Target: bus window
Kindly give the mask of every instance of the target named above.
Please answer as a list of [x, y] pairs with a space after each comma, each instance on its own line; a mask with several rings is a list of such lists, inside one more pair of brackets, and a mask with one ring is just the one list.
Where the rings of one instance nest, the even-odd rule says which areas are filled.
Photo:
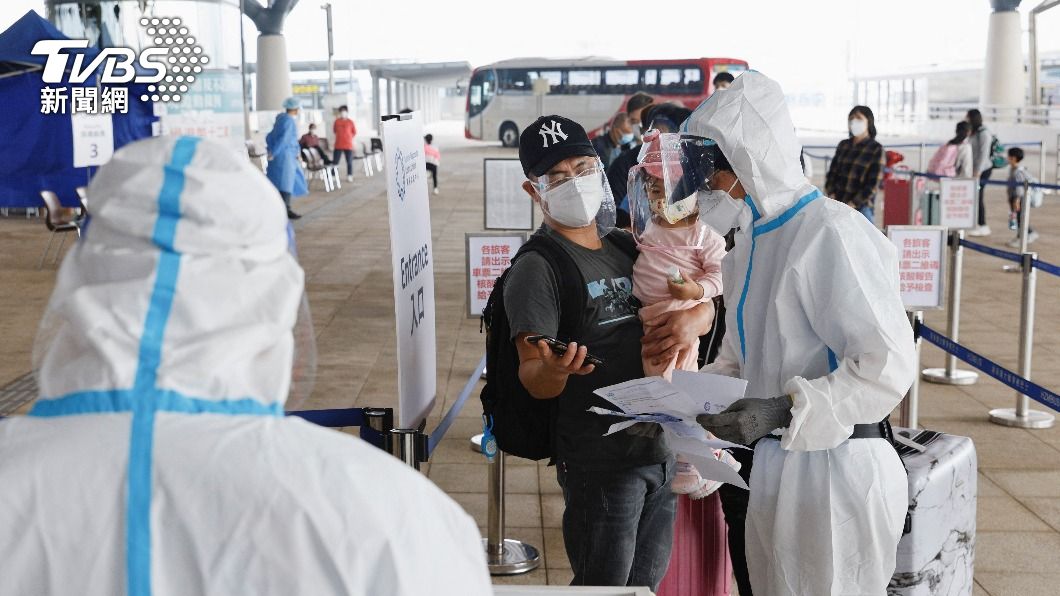
[[697, 95], [703, 93], [703, 83], [702, 72], [700, 68], [696, 67], [692, 68], [684, 68], [684, 85], [686, 94]]
[[496, 72], [499, 80], [498, 92], [530, 92], [532, 88], [531, 80], [528, 71], [520, 69], [501, 69]]
[[658, 69], [645, 69], [644, 74], [643, 87], [646, 92], [653, 94], [658, 93], [657, 85], [658, 83]]
[[568, 74], [568, 93], [582, 95], [600, 93], [601, 73], [599, 70], [570, 70]]
[[474, 73], [469, 85], [469, 116], [474, 116], [482, 112], [489, 103], [492, 98], [495, 91], [495, 75], [493, 70], [482, 70]]
[[669, 68], [660, 70], [659, 92], [672, 94], [681, 91], [682, 83], [682, 74], [680, 69], [672, 68]]
[[639, 71], [631, 69], [608, 69], [604, 71], [605, 93], [614, 94], [630, 94], [636, 92], [639, 88]]

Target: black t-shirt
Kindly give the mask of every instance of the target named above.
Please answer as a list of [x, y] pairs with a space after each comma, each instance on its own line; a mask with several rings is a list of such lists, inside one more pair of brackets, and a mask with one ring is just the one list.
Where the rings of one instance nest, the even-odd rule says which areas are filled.
[[[563, 392], [558, 396], [557, 445], [557, 461], [592, 470], [624, 469], [664, 462], [671, 455], [661, 432], [655, 424], [639, 424], [604, 438], [609, 426], [621, 419], [587, 412], [588, 407], [597, 406], [614, 409], [609, 403], [592, 393], [599, 388], [643, 377], [640, 343], [643, 334], [642, 325], [637, 316], [638, 302], [632, 295], [633, 259], [606, 239], [601, 250], [590, 250], [571, 242], [544, 225], [535, 234], [550, 234], [573, 259], [582, 275], [581, 280], [564, 280], [564, 284], [586, 283], [588, 298], [582, 320], [583, 337], [566, 337], [560, 333], [560, 291], [552, 269], [544, 257], [534, 253], [524, 255], [513, 266], [505, 283], [504, 300], [513, 339], [520, 333], [543, 334], [588, 346], [589, 352], [606, 362], [586, 376], [571, 375]], [[563, 333], [579, 333], [575, 329]]]

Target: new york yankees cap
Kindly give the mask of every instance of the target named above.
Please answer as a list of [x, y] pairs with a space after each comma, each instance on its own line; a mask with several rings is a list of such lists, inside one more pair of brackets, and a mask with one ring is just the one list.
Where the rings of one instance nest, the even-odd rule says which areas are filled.
[[568, 158], [578, 156], [597, 156], [596, 152], [592, 145], [584, 128], [575, 121], [555, 114], [539, 118], [520, 134], [519, 157], [525, 176], [541, 176], [557, 163]]

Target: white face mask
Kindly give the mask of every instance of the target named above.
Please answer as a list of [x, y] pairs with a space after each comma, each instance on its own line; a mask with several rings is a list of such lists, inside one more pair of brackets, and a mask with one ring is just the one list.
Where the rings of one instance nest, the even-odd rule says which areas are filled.
[[539, 191], [543, 206], [550, 217], [560, 224], [570, 228], [581, 228], [593, 224], [604, 200], [602, 173], [597, 171], [590, 174], [582, 175], [561, 184], [547, 191]]
[[848, 123], [850, 132], [853, 136], [858, 137], [864, 135], [868, 129], [868, 125], [867, 121], [860, 119], [851, 119]]
[[735, 179], [728, 191], [722, 190], [702, 190], [698, 192], [699, 219], [719, 234], [724, 235], [734, 228], [740, 225], [741, 216], [746, 206], [745, 202], [734, 199], [730, 193], [737, 183]]
[[698, 195], [694, 194], [681, 200], [670, 203], [654, 202], [651, 207], [652, 212], [663, 218], [670, 224], [675, 224], [695, 213], [698, 203]]
[[339, 117], [342, 118], [346, 118], [348, 113], [347, 111], [340, 111], [339, 113]]

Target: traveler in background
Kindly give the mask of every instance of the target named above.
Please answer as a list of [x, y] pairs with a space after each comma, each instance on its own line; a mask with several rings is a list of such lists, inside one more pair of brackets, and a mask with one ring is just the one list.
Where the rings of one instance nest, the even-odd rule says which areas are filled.
[[932, 157], [928, 165], [928, 172], [939, 176], [968, 178], [972, 177], [973, 169], [973, 158], [972, 149], [968, 141], [970, 126], [966, 121], [957, 122], [955, 133], [955, 137], [939, 148]]
[[[563, 538], [573, 573], [572, 585], [658, 587], [669, 563], [677, 499], [670, 489], [675, 462], [658, 425], [641, 423], [604, 437], [614, 419], [587, 412], [591, 406], [607, 407], [608, 402], [592, 393], [602, 387], [643, 377], [641, 343], [647, 344], [646, 356], [660, 362], [685, 351], [712, 326], [714, 311], [710, 302], [688, 310], [671, 312], [647, 338], [637, 317], [637, 302], [632, 293], [633, 262], [638, 254], [630, 234], [613, 230], [615, 205], [593, 146], [583, 128], [572, 120], [554, 115], [539, 118], [520, 135], [519, 156], [526, 178], [522, 188], [543, 209], [544, 223], [523, 247], [540, 246], [517, 254], [504, 285], [504, 307], [519, 358], [518, 380], [535, 399], [556, 399], [553, 458], [564, 497]], [[564, 288], [583, 288], [586, 302], [574, 329], [566, 328], [560, 309]], [[544, 340], [531, 345], [525, 338], [538, 333], [561, 339], [570, 346], [563, 355], [554, 354]], [[579, 273], [575, 279], [558, 279], [550, 260], [564, 256]], [[584, 364], [589, 352], [605, 361], [602, 367]], [[555, 256], [546, 259], [545, 244]]]
[[438, 183], [438, 169], [440, 162], [440, 152], [433, 144], [433, 134], [428, 134], [424, 136], [424, 151], [427, 171], [431, 173], [433, 184], [433, 190], [434, 194], [439, 194]]
[[339, 114], [333, 125], [333, 131], [335, 135], [335, 147], [332, 162], [337, 165], [339, 161], [340, 154], [345, 157], [347, 169], [347, 181], [353, 181], [353, 161], [354, 139], [356, 132], [356, 127], [354, 121], [348, 117], [348, 107], [345, 105], [339, 107]]
[[877, 133], [871, 109], [865, 106], [855, 106], [848, 115], [848, 125], [849, 137], [839, 143], [826, 176], [825, 194], [833, 199], [846, 204], [862, 213], [869, 221], [874, 223], [874, 200], [883, 175], [884, 150], [881, 144], [875, 140]]
[[[606, 170], [607, 179], [614, 198], [618, 205], [618, 227], [628, 230], [630, 225], [629, 204], [626, 197], [629, 171], [637, 164], [640, 151], [640, 147], [636, 146], [622, 152], [611, 164]], [[654, 129], [664, 133], [671, 132], [678, 132], [679, 125], [691, 114], [690, 110], [679, 104], [667, 102], [660, 104], [651, 103], [642, 108], [639, 114], [645, 131]]]
[[728, 89], [727, 88], [734, 82], [735, 78], [730, 72], [720, 72], [714, 77], [713, 82], [714, 89], [715, 91]]
[[626, 102], [626, 112], [630, 120], [638, 146], [642, 141], [642, 135], [643, 129], [641, 116], [643, 111], [654, 102], [653, 97], [643, 92], [637, 92]]
[[969, 140], [973, 156], [973, 171], [972, 176], [978, 178], [980, 185], [978, 201], [979, 201], [978, 227], [967, 232], [968, 236], [980, 237], [990, 235], [991, 231], [986, 222], [986, 214], [984, 198], [986, 183], [990, 178], [993, 170], [992, 154], [991, 149], [994, 134], [984, 125], [982, 113], [977, 109], [972, 109], [967, 112], [966, 119], [970, 126], [970, 136]]
[[[1007, 152], [1007, 157], [1010, 167], [1007, 185], [1007, 194], [1010, 207], [1009, 229], [1016, 230], [1017, 234], [1015, 238], [1007, 242], [1007, 246], [1016, 248], [1020, 247], [1019, 225], [1022, 211], [1027, 201], [1025, 184], [1033, 180], [1030, 175], [1021, 163], [1024, 158], [1024, 150], [1018, 147], [1010, 147]], [[1029, 227], [1027, 240], [1028, 244], [1038, 240], [1039, 234]]]
[[309, 123], [308, 132], [299, 139], [299, 146], [304, 149], [308, 149], [314, 154], [326, 165], [330, 165], [332, 162], [325, 154], [320, 145], [320, 140], [316, 133], [316, 127], [315, 123]]
[[295, 118], [300, 110], [300, 101], [294, 97], [289, 97], [282, 103], [285, 111], [277, 114], [273, 128], [266, 137], [266, 143], [268, 155], [267, 177], [277, 189], [286, 207], [288, 218], [294, 220], [302, 217], [291, 209], [291, 198], [308, 194], [308, 188], [299, 159], [300, 151], [297, 139], [297, 124]]
[[634, 132], [628, 114], [620, 112], [611, 119], [609, 130], [597, 136], [592, 142], [593, 147], [600, 158], [605, 169], [617, 158], [622, 151], [631, 148], [635, 140]]

